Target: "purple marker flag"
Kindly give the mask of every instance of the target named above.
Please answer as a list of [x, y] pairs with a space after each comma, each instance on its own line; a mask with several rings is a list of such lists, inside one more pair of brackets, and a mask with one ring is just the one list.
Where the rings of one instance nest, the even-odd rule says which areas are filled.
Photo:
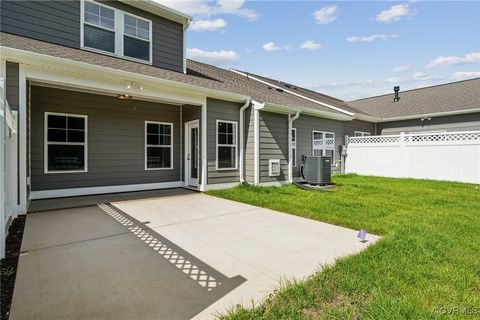
[[361, 241], [365, 241], [365, 236], [366, 238], [367, 233], [365, 229], [360, 229], [359, 233], [358, 233], [357, 237], [361, 239]]

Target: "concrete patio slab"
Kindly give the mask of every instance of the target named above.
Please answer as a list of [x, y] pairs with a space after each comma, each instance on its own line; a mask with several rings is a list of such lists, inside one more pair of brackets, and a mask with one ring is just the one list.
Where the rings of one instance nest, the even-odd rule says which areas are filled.
[[[73, 205], [96, 201], [96, 206], [39, 212], [27, 215], [27, 219], [10, 319], [213, 319], [213, 315], [239, 303], [250, 304], [252, 300], [257, 302], [279, 285], [281, 279], [302, 279], [310, 275], [323, 265], [334, 262], [336, 258], [355, 253], [377, 240], [377, 236], [369, 236], [369, 242], [363, 243], [356, 238], [357, 231], [197, 193], [173, 191], [169, 194], [124, 195], [121, 200], [118, 195], [104, 196], [93, 199], [70, 199], [67, 204]], [[45, 201], [41, 206], [48, 208]]]

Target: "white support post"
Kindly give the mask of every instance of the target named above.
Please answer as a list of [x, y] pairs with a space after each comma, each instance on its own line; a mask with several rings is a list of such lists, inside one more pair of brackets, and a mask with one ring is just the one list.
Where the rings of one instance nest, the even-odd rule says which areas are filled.
[[25, 214], [27, 210], [27, 173], [26, 175], [27, 167], [26, 161], [27, 155], [27, 150], [26, 146], [27, 138], [27, 119], [26, 115], [27, 111], [27, 87], [26, 74], [24, 65], [20, 63], [19, 66], [19, 123], [18, 127], [19, 149], [19, 160], [18, 164], [19, 176], [19, 194], [17, 214]]
[[5, 148], [5, 103], [5, 92], [6, 84], [5, 79], [6, 71], [6, 61], [2, 60], [0, 63], [0, 216], [0, 259], [3, 259], [5, 256], [5, 239], [6, 235], [5, 206], [5, 154], [4, 156]]
[[254, 185], [258, 185], [260, 181], [260, 172], [259, 168], [260, 164], [260, 156], [259, 152], [260, 144], [259, 120], [260, 116], [259, 111], [261, 109], [266, 105], [257, 101], [253, 100], [254, 123]]
[[288, 118], [288, 179], [290, 183], [293, 183], [293, 159], [292, 154], [293, 156], [292, 145], [293, 141], [292, 140], [292, 131], [293, 125], [292, 127], [293, 121], [294, 121], [299, 118], [300, 113], [298, 111], [293, 117], [289, 113]]
[[201, 168], [201, 182], [199, 188], [200, 191], [205, 191], [207, 183], [207, 169], [208, 165], [207, 160], [207, 98], [205, 97], [204, 101], [201, 107], [201, 157], [202, 161]]

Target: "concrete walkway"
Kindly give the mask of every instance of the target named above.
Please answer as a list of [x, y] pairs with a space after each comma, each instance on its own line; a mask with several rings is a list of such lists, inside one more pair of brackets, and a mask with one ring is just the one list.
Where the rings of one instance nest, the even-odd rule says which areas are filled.
[[[321, 265], [334, 262], [336, 258], [357, 252], [375, 241], [378, 237], [370, 236], [365, 244], [356, 239], [356, 231], [235, 202], [179, 190], [178, 193], [167, 191], [134, 196], [113, 196], [90, 200], [98, 204], [79, 208], [46, 211], [29, 214], [27, 219], [10, 319], [211, 319], [215, 313], [221, 312], [238, 303], [250, 304], [252, 300], [259, 301], [276, 287], [281, 279], [301, 279], [315, 272]], [[76, 201], [83, 205], [92, 204], [82, 198], [68, 200], [73, 206]], [[35, 203], [34, 208], [48, 209], [49, 202]], [[56, 199], [50, 206], [65, 207]]]

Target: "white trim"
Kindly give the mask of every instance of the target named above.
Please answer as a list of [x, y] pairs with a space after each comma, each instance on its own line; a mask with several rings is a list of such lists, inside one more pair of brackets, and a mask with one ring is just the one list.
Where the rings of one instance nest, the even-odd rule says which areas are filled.
[[[238, 122], [236, 121], [225, 120], [217, 119], [216, 122], [216, 130], [215, 128], [216, 136], [216, 167], [216, 171], [238, 170]], [[234, 167], [226, 168], [219, 168], [218, 165], [218, 148], [221, 147], [234, 147], [235, 149], [235, 163]], [[234, 125], [234, 143], [232, 144], [219, 144], [218, 140], [218, 127], [219, 123], [223, 123], [232, 124]]]
[[167, 102], [202, 105], [205, 94], [212, 98], [235, 102], [244, 102], [248, 96], [215, 89], [211, 89], [186, 83], [136, 73], [72, 60], [8, 47], [0, 46], [0, 54], [3, 58], [28, 64], [28, 79], [36, 79], [42, 82], [61, 85], [69, 83], [77, 90], [82, 87], [97, 91], [103, 90], [113, 94], [125, 92], [125, 84], [120, 80], [137, 81], [144, 83], [144, 91], [134, 93], [136, 97], [160, 99]]
[[[293, 167], [296, 167], [297, 161], [297, 147], [296, 145], [298, 140], [296, 128], [293, 128], [293, 122], [299, 118], [300, 114], [298, 111], [293, 117], [290, 113], [288, 116], [288, 179], [291, 183], [293, 180]], [[293, 157], [293, 146], [292, 131], [295, 131], [295, 159]], [[295, 166], [293, 166], [293, 161], [295, 160]]]
[[18, 120], [19, 118], [18, 126], [19, 152], [19, 161], [18, 165], [19, 177], [19, 204], [17, 208], [17, 214], [26, 214], [27, 208], [27, 159], [27, 148], [26, 146], [27, 142], [26, 129], [28, 124], [26, 115], [27, 113], [27, 90], [26, 86], [27, 82], [25, 66], [20, 63], [19, 66], [19, 105]]
[[[88, 172], [88, 116], [86, 115], [65, 113], [51, 112], [44, 112], [44, 174], [51, 174], [74, 173], [84, 173]], [[84, 143], [64, 142], [48, 142], [48, 115], [54, 115], [68, 117], [84, 118]], [[48, 145], [75, 145], [84, 146], [84, 170], [63, 170], [48, 171]]]
[[248, 78], [275, 88], [283, 90], [283, 91], [306, 100], [320, 105], [331, 109], [348, 115], [350, 116], [354, 116], [355, 114], [351, 112], [342, 109], [320, 101], [313, 99], [307, 97], [281, 87], [275, 85], [269, 82], [259, 79], [254, 76], [247, 74], [244, 73], [234, 69], [230, 69], [231, 71], [241, 75]]
[[4, 109], [6, 109], [6, 100], [5, 96], [6, 90], [6, 61], [1, 59], [0, 64], [0, 160], [1, 158], [0, 165], [0, 259], [3, 259], [5, 256], [5, 248], [6, 226], [7, 223], [5, 215], [5, 196], [7, 196], [5, 192], [5, 133], [5, 127], [6, 125], [4, 115], [5, 114]]
[[253, 109], [254, 117], [254, 121], [253, 119], [254, 125], [254, 183], [256, 186], [259, 182], [259, 109], [255, 107]]
[[[190, 135], [189, 128], [194, 127], [200, 128], [199, 118], [194, 120], [190, 121], [184, 123], [184, 165], [185, 163], [184, 170], [184, 186], [189, 187], [198, 187], [199, 183], [198, 183], [200, 172], [201, 165], [198, 165], [197, 170], [197, 185], [192, 185], [189, 183], [191, 174], [190, 170], [191, 164], [188, 159], [187, 155], [191, 146], [190, 143]], [[197, 157], [197, 161], [201, 160], [200, 159], [200, 152], [198, 152]], [[200, 136], [200, 129], [198, 133]], [[199, 137], [196, 139], [200, 140]], [[196, 142], [198, 143], [201, 141]]]
[[[80, 31], [81, 32], [80, 39], [80, 45], [81, 49], [94, 52], [108, 55], [150, 65], [152, 65], [153, 59], [153, 40], [152, 33], [153, 25], [152, 21], [129, 12], [124, 11], [96, 1], [86, 0], [81, 0], [81, 15], [80, 24], [81, 22]], [[114, 33], [114, 52], [106, 51], [100, 49], [89, 47], [84, 44], [84, 24], [97, 28], [103, 29]], [[85, 3], [88, 2], [112, 10], [114, 14], [114, 26], [113, 30], [111, 29], [89, 23], [85, 21]], [[149, 60], [144, 60], [124, 55], [124, 36], [127, 36], [144, 41], [149, 43]], [[149, 37], [148, 41], [142, 38], [126, 34], [124, 21], [126, 14], [132, 17], [149, 23]]]
[[239, 182], [235, 182], [231, 183], [223, 183], [213, 184], [209, 184], [206, 186], [204, 191], [214, 190], [227, 189], [235, 187], [241, 185], [241, 183]]
[[143, 184], [117, 185], [115, 186], [88, 187], [82, 188], [58, 189], [53, 190], [31, 191], [31, 200], [66, 197], [89, 195], [105, 194], [109, 193], [128, 192], [146, 190], [162, 189], [171, 188], [177, 188], [182, 186], [182, 181], [174, 181], [172, 182], [151, 183]]
[[272, 186], [281, 186], [288, 185], [290, 182], [287, 180], [282, 180], [284, 181], [280, 181], [262, 182], [257, 185], [263, 187]]
[[199, 191], [204, 191], [207, 184], [207, 99], [205, 96], [201, 108], [201, 123], [200, 121], [201, 134], [201, 182], [199, 186]]
[[407, 116], [394, 117], [390, 118], [383, 118], [378, 121], [379, 122], [388, 122], [404, 120], [419, 119], [426, 117], [439, 117], [443, 116], [456, 115], [473, 113], [480, 112], [480, 108], [470, 108], [472, 109], [457, 110], [451, 111], [437, 112], [420, 114]]
[[[173, 132], [174, 126], [173, 128], [173, 123], [168, 122], [164, 122], [152, 121], [146, 120], [144, 123], [144, 165], [145, 171], [171, 170], [173, 169]], [[148, 145], [147, 142], [147, 125], [149, 124], [168, 125], [171, 127], [170, 141], [170, 145]], [[148, 168], [147, 165], [147, 148], [150, 147], [170, 147], [170, 167], [160, 168]]]
[[119, 1], [133, 6], [143, 10], [163, 17], [180, 23], [187, 26], [192, 19], [192, 17], [188, 15], [176, 10], [163, 5], [155, 1], [147, 0], [137, 1], [139, 0], [119, 0]]

